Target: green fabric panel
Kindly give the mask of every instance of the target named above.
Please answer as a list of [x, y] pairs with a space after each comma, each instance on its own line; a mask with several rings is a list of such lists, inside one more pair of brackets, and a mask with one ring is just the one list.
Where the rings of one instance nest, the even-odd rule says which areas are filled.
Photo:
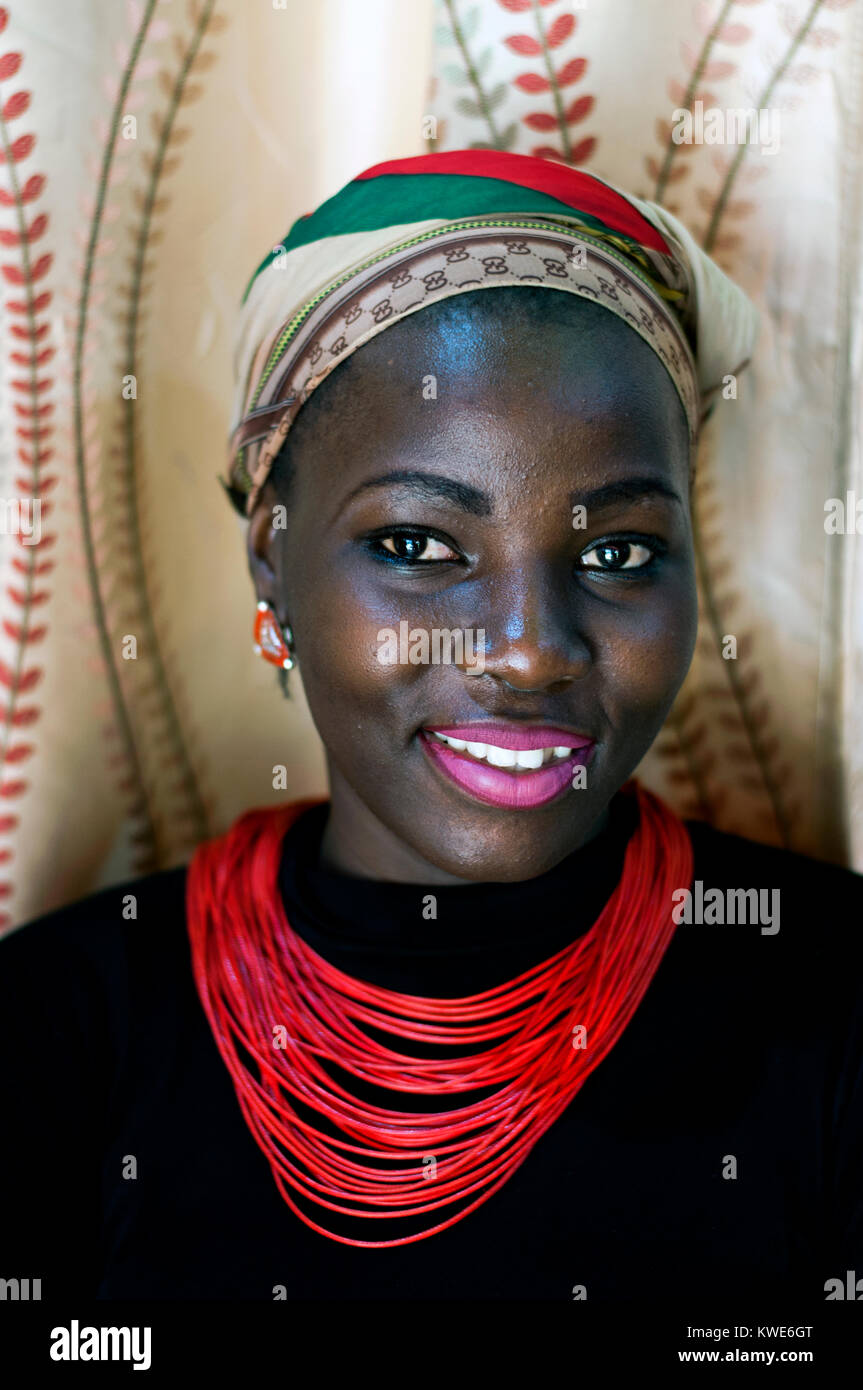
[[[332, 236], [384, 228], [388, 226], [434, 219], [448, 220], [499, 213], [547, 214], [554, 213], [579, 216], [586, 225], [606, 230], [606, 224], [546, 194], [503, 180], [475, 176], [430, 173], [421, 175], [391, 174], [351, 182], [308, 216], [297, 219], [280, 245], [289, 251], [310, 242]], [[256, 269], [243, 296], [245, 300], [258, 274], [274, 259], [275, 251], [271, 251]]]

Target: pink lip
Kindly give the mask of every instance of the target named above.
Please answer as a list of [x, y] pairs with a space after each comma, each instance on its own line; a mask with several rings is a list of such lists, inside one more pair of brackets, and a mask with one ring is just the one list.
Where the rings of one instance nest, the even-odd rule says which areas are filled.
[[473, 797], [487, 804], [504, 809], [531, 809], [545, 804], [563, 794], [570, 785], [574, 768], [587, 762], [594, 746], [593, 740], [578, 738], [559, 730], [533, 728], [516, 733], [493, 725], [472, 725], [465, 728], [435, 730], [452, 737], [517, 749], [532, 749], [537, 747], [568, 746], [574, 749], [572, 756], [559, 763], [533, 771], [514, 772], [478, 762], [421, 732], [420, 741], [430, 759], [442, 773]]

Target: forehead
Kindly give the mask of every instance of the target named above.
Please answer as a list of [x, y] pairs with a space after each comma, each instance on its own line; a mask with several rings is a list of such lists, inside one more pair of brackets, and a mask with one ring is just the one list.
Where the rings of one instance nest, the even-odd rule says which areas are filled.
[[[366, 469], [398, 468], [418, 459], [458, 465], [501, 489], [531, 473], [551, 483], [558, 472], [566, 483], [575, 469], [591, 487], [648, 463], [679, 480], [689, 472], [688, 431], [684, 412], [673, 383], [656, 353], [623, 321], [600, 306], [561, 291], [511, 288], [472, 292], [438, 302], [396, 323], [355, 351], [326, 378], [300, 412], [288, 437], [294, 464], [305, 472], [305, 460], [315, 455], [315, 473], [352, 486]], [[330, 465], [339, 458], [338, 478], [333, 476]]]

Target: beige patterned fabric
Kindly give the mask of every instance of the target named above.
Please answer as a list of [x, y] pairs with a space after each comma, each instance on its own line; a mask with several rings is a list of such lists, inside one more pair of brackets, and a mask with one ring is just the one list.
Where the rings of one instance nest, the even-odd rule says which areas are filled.
[[[286, 704], [271, 669], [251, 652], [254, 595], [243, 552], [245, 524], [228, 509], [220, 484], [233, 395], [231, 348], [242, 292], [268, 238], [376, 161], [481, 143], [569, 160], [670, 211], [757, 303], [761, 330], [753, 363], [715, 407], [698, 456], [697, 536], [702, 630], [692, 674], [642, 775], [677, 807], [749, 836], [863, 866], [863, 585], [855, 509], [863, 498], [863, 452], [860, 447], [863, 157], [863, 0], [662, 0], [604, 0], [603, 5], [523, 0], [324, 0], [282, 8], [237, 0], [13, 0], [1, 10], [0, 79], [5, 161], [0, 169], [4, 563], [0, 673], [4, 727], [0, 820], [0, 925], [8, 927], [106, 884], [186, 860], [196, 842], [223, 830], [246, 808], [284, 800], [272, 770], [285, 764], [291, 798], [325, 791], [323, 757], [301, 695]], [[753, 144], [674, 142], [675, 109], [695, 111], [778, 111], [780, 140], [767, 119]]]
[[3, 498], [42, 498], [40, 544], [25, 544], [24, 534], [0, 534], [4, 569], [0, 655], [5, 760], [0, 811], [0, 926], [9, 927], [108, 884], [187, 860], [195, 843], [220, 831], [249, 806], [277, 803], [273, 766], [286, 765], [292, 797], [325, 791], [324, 759], [301, 694], [285, 702], [272, 669], [251, 651], [256, 600], [245, 561], [243, 525], [227, 506], [221, 486], [232, 396], [231, 348], [242, 294], [272, 228], [283, 228], [373, 161], [419, 151], [432, 51], [432, 5], [384, 0], [323, 0], [281, 8], [238, 0], [10, 0], [0, 33], [2, 119], [13, 160], [0, 167]]
[[[238, 380], [246, 383], [239, 409], [247, 411], [232, 435], [228, 480], [246, 492], [246, 515], [251, 515], [258, 495], [301, 405], [343, 358], [396, 321], [442, 298], [487, 288], [530, 283], [592, 299], [628, 322], [660, 357], [674, 383], [688, 420], [691, 445], [697, 439], [701, 408], [696, 365], [679, 322], [660, 297], [621, 257], [581, 233], [570, 232], [563, 217], [548, 222], [496, 216], [491, 226], [461, 225], [451, 232], [444, 222], [431, 242], [376, 257], [374, 266], [329, 294], [306, 317], [249, 410], [248, 402], [277, 342], [298, 307], [287, 285], [305, 301], [316, 291], [302, 276], [303, 246], [286, 257], [301, 262], [286, 272], [274, 264], [259, 276], [260, 293], [248, 307], [252, 319], [259, 324], [265, 303], [269, 311], [268, 332], [259, 351], [243, 327], [241, 337], [252, 364], [237, 363]], [[751, 339], [733, 331], [733, 364], [739, 368], [750, 357]], [[345, 275], [342, 247], [335, 247], [331, 279]], [[741, 296], [737, 315], [750, 326], [751, 307]], [[412, 237], [426, 236], [425, 223], [413, 224]], [[378, 243], [393, 240], [391, 227], [378, 234]], [[342, 243], [355, 238], [337, 237], [328, 240]], [[500, 231], [502, 221], [511, 232]]]
[[863, 452], [860, 448], [863, 166], [863, 5], [860, 0], [709, 0], [665, 0], [660, 7], [627, 0], [579, 5], [563, 0], [444, 0], [439, 4], [432, 127], [439, 149], [481, 144], [567, 159], [650, 201], [661, 203], [749, 294], [759, 310], [760, 332], [753, 363], [718, 404], [704, 434], [698, 462], [697, 543], [701, 602], [700, 642], [692, 670], [666, 729], [640, 774], [678, 808], [729, 830], [863, 868], [863, 575], [861, 557], [863, 522]]

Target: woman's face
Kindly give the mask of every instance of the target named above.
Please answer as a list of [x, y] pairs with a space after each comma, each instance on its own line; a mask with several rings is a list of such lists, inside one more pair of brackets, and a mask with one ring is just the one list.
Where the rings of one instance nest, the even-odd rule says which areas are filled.
[[[544, 291], [540, 315], [534, 298], [515, 288], [469, 294], [434, 305], [392, 326], [357, 351], [309, 398], [288, 437], [293, 476], [285, 500], [267, 484], [250, 523], [249, 556], [258, 596], [272, 601], [282, 622], [291, 624], [309, 707], [326, 748], [331, 784], [331, 811], [323, 847], [325, 860], [348, 873], [422, 883], [528, 879], [549, 869], [601, 829], [610, 799], [638, 764], [663, 723], [691, 661], [697, 620], [689, 494], [689, 458], [683, 410], [660, 360], [630, 328], [606, 310], [572, 296]], [[286, 501], [286, 526], [273, 528], [274, 506]]]

